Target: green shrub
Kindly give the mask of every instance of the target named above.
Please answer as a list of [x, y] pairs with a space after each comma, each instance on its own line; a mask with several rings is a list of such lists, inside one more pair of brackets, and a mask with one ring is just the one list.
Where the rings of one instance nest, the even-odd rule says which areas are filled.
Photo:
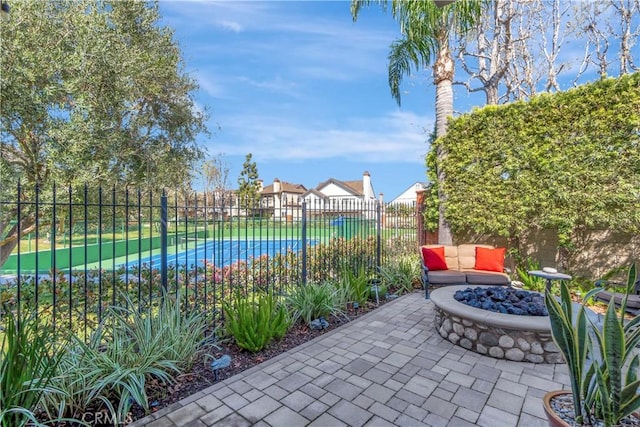
[[227, 331], [234, 339], [238, 346], [251, 352], [257, 352], [263, 349], [273, 339], [281, 339], [286, 333], [290, 325], [290, 318], [285, 306], [279, 303], [272, 292], [257, 292], [248, 297], [242, 296], [240, 292], [236, 291], [232, 302], [223, 302], [225, 317], [225, 326]]
[[516, 274], [518, 278], [523, 284], [523, 289], [538, 292], [544, 292], [546, 287], [546, 281], [544, 278], [528, 274], [528, 271], [537, 270], [541, 270], [540, 262], [527, 258], [524, 262], [523, 266], [518, 265], [516, 268]]
[[347, 302], [356, 302], [360, 305], [364, 305], [369, 298], [370, 287], [369, 282], [369, 277], [362, 266], [357, 270], [357, 274], [349, 265], [343, 265], [341, 277], [336, 286], [339, 290], [343, 292]]
[[[203, 315], [196, 312], [187, 315], [181, 314], [179, 305], [169, 298], [152, 313], [142, 313], [132, 308], [110, 307], [107, 311], [104, 319], [87, 344], [76, 336], [71, 338], [73, 344], [62, 360], [59, 369], [61, 374], [54, 383], [66, 394], [47, 396], [47, 411], [59, 417], [66, 416], [79, 417], [90, 408], [103, 405], [118, 420], [126, 420], [133, 401], [148, 411], [149, 406], [146, 388], [149, 378], [164, 383], [173, 382], [175, 376], [190, 368], [198, 354], [205, 348], [203, 340], [207, 324]], [[118, 407], [112, 406], [115, 401]]]
[[342, 300], [339, 296], [337, 289], [329, 282], [325, 282], [321, 284], [313, 283], [301, 286], [297, 286], [293, 291], [286, 299], [286, 303], [291, 315], [293, 323], [300, 319], [308, 326], [312, 320], [322, 317], [326, 318], [332, 315], [344, 315], [344, 312], [340, 309]]
[[2, 342], [0, 349], [0, 425], [4, 427], [15, 427], [22, 426], [30, 422], [37, 424], [34, 413], [44, 394], [54, 395], [60, 393], [51, 384], [65, 347], [55, 343], [55, 335], [50, 327], [35, 318], [24, 319], [20, 322], [16, 320], [13, 313], [9, 313], [5, 318]]
[[420, 261], [417, 255], [405, 255], [392, 260], [380, 268], [380, 274], [384, 283], [390, 289], [395, 289], [398, 294], [402, 294], [412, 292], [414, 288], [414, 283], [419, 282], [420, 278]]
[[378, 299], [382, 299], [386, 297], [388, 291], [386, 285], [382, 284], [378, 284], [380, 285], [375, 285], [373, 286], [377, 286], [377, 293], [375, 287], [371, 287], [370, 290], [370, 299], [374, 301], [378, 298]]

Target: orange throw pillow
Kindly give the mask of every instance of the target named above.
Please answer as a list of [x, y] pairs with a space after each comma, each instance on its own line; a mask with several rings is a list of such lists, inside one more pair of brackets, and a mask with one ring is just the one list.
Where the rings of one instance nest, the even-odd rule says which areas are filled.
[[448, 267], [446, 263], [444, 252], [444, 247], [437, 247], [431, 248], [421, 247], [424, 265], [431, 271], [442, 270], [448, 270]]
[[504, 259], [506, 252], [506, 248], [498, 248], [492, 249], [480, 247], [476, 247], [476, 254], [475, 269], [478, 270], [492, 271], [503, 272], [504, 268]]

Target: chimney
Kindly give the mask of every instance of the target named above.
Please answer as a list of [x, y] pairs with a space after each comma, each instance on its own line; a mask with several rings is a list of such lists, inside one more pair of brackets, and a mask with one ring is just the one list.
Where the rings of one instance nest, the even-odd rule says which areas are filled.
[[281, 191], [281, 183], [279, 179], [277, 178], [275, 178], [273, 182], [273, 192], [276, 193], [280, 193]]
[[263, 185], [263, 180], [261, 179], [257, 179], [256, 182], [258, 183], [259, 187], [258, 192], [262, 192], [264, 188]]
[[371, 184], [371, 180], [370, 175], [368, 171], [363, 172], [363, 195], [365, 200], [369, 200], [375, 198]]

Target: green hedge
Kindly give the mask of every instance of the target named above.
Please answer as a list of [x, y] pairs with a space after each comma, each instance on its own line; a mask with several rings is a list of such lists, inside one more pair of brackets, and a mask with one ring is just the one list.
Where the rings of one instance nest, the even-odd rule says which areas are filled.
[[439, 145], [446, 150], [447, 156], [437, 167], [444, 171], [446, 178], [442, 189], [446, 197], [445, 215], [454, 232], [470, 231], [518, 238], [528, 230], [539, 228], [558, 229], [560, 247], [571, 248], [574, 232], [579, 229], [599, 228], [635, 233], [640, 231], [640, 72], [615, 79], [606, 79], [563, 92], [539, 95], [526, 102], [484, 107], [450, 121], [447, 134], [435, 141], [427, 160], [431, 170], [436, 166], [434, 153]]

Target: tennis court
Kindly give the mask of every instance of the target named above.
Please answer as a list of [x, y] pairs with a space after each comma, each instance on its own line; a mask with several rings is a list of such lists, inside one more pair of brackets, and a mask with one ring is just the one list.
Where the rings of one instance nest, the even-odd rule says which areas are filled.
[[[179, 248], [176, 252], [167, 254], [167, 262], [168, 266], [203, 267], [205, 260], [214, 265], [220, 267], [230, 265], [239, 261], [245, 261], [265, 255], [273, 256], [279, 253], [283, 254], [290, 250], [297, 253], [302, 247], [302, 241], [298, 239], [281, 239], [277, 240], [223, 240], [199, 241], [195, 240], [183, 241], [179, 242]], [[161, 263], [161, 255], [159, 250], [157, 254], [128, 262], [121, 265], [130, 268], [145, 264], [152, 267], [159, 267]], [[314, 246], [319, 242], [316, 240], [307, 240], [308, 246]]]

